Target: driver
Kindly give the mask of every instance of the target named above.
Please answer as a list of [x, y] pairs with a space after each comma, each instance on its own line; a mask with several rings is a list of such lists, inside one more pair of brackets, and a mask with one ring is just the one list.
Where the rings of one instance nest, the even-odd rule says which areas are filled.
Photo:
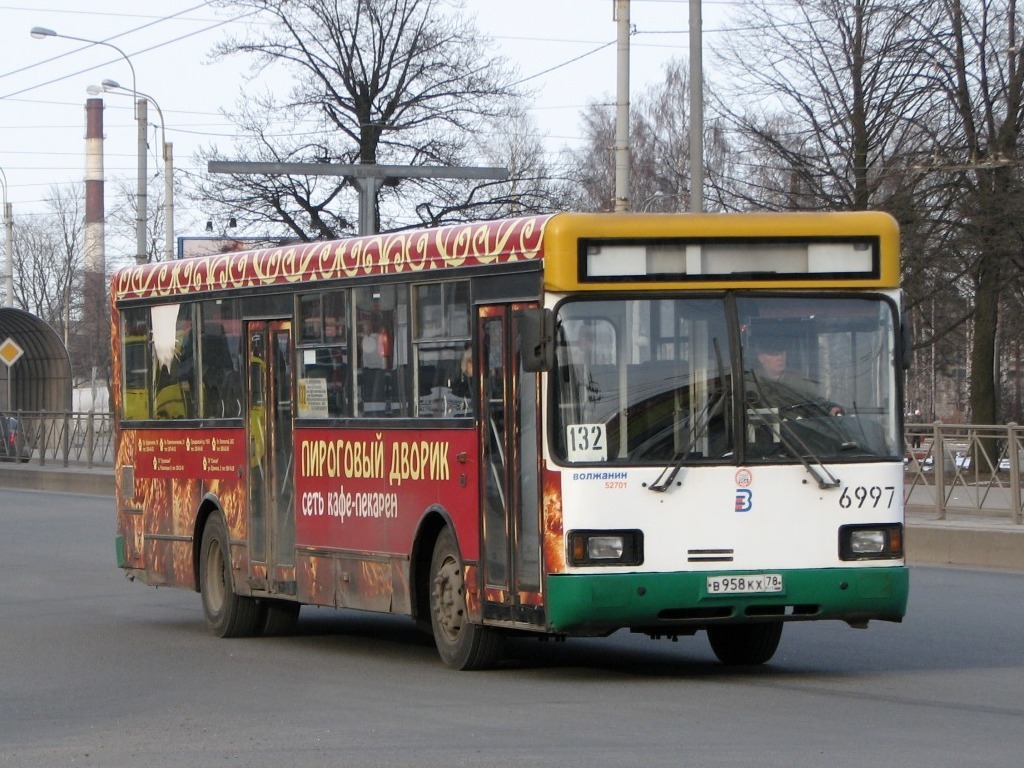
[[787, 369], [787, 351], [784, 343], [778, 339], [767, 337], [753, 339], [750, 346], [756, 358], [756, 364], [751, 370], [752, 381], [749, 388], [753, 396], [767, 407], [784, 408], [810, 404], [815, 405], [832, 416], [843, 415], [843, 409], [839, 404], [827, 401], [822, 397], [819, 383]]

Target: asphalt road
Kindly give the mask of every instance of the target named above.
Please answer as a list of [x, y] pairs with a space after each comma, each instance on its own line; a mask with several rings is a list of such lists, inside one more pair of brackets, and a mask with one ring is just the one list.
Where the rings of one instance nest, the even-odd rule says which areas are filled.
[[619, 633], [608, 639], [558, 642], [515, 641], [501, 670], [458, 674], [442, 667], [430, 642], [403, 619], [305, 608], [297, 637], [225, 641], [204, 632], [198, 595], [128, 583], [114, 565], [112, 502], [100, 497], [3, 490], [0, 506], [0, 766], [447, 766], [824, 766], [970, 767], [1020, 765], [1024, 734], [1024, 575], [915, 567], [912, 573], [910, 612], [903, 625], [877, 624], [864, 632], [836, 624], [790, 625], [773, 663], [760, 669], [728, 670], [715, 662], [703, 634], [674, 643]]

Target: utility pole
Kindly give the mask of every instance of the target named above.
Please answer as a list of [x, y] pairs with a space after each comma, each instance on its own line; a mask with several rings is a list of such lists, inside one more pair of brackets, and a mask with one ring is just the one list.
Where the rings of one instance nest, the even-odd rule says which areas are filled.
[[629, 192], [630, 188], [629, 115], [629, 74], [630, 52], [629, 40], [630, 30], [630, 0], [615, 0], [614, 18], [617, 23], [617, 75], [615, 157], [615, 189], [614, 212], [628, 212], [630, 208]]
[[13, 216], [13, 205], [8, 199], [8, 185], [5, 172], [0, 167], [0, 187], [2, 187], [2, 194], [3, 214], [5, 230], [5, 270], [3, 275], [5, 292], [4, 306], [13, 308], [13, 285], [14, 251]]
[[4, 210], [6, 268], [4, 276], [5, 302], [5, 307], [13, 307], [13, 282], [14, 248], [13, 213], [13, 203], [6, 201], [6, 187], [3, 204]]
[[309, 176], [343, 176], [358, 189], [359, 197], [359, 235], [376, 234], [376, 194], [387, 181], [412, 178], [479, 179], [506, 180], [509, 176], [508, 169], [495, 167], [443, 167], [360, 164], [288, 163], [275, 163], [228, 161], [209, 161], [208, 173], [237, 174], [260, 174], [272, 176], [302, 175]]
[[136, 218], [136, 264], [144, 264], [149, 261], [148, 250], [147, 219], [147, 191], [148, 183], [147, 160], [148, 144], [147, 140], [148, 126], [147, 108], [149, 104], [145, 98], [137, 98], [136, 104], [138, 145], [137, 152], [137, 195]]
[[689, 30], [690, 108], [690, 138], [689, 147], [691, 212], [703, 212], [703, 86], [702, 63], [702, 23], [701, 0], [689, 0]]

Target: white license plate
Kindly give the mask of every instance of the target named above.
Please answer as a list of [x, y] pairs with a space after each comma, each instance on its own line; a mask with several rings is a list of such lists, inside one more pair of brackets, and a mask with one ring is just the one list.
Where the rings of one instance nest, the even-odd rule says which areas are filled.
[[782, 574], [764, 574], [732, 575], [711, 576], [707, 577], [707, 594], [712, 595], [775, 593], [783, 592], [784, 584]]

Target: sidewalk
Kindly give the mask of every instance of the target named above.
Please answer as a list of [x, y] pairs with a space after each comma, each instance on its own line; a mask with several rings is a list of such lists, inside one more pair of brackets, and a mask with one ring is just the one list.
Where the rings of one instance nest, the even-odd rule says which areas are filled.
[[[908, 506], [906, 510], [905, 546], [908, 562], [912, 564], [949, 565], [1010, 570], [1024, 572], [1024, 525], [1015, 525], [1010, 518], [975, 512], [950, 513], [946, 520], [937, 520], [935, 509], [919, 506]], [[114, 499], [114, 477], [112, 466], [102, 466], [89, 469], [83, 466], [61, 467], [58, 462], [41, 467], [36, 464], [0, 464], [0, 488], [15, 488], [107, 496]]]

